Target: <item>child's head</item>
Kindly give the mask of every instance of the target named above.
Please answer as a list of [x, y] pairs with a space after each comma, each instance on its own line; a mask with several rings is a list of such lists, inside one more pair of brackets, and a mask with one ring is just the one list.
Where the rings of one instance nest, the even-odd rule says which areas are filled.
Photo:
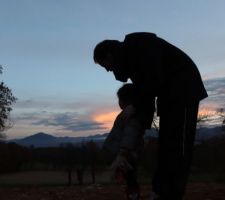
[[117, 92], [118, 99], [120, 108], [123, 109], [127, 106], [133, 103], [134, 101], [135, 96], [135, 92], [134, 87], [132, 83], [127, 83], [129, 84], [124, 84]]

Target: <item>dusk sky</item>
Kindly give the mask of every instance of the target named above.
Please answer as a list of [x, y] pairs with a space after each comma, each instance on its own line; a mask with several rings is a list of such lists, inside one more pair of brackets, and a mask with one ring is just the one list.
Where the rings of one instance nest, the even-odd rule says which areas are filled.
[[13, 106], [11, 117], [15, 125], [5, 133], [9, 139], [27, 136], [39, 132], [45, 132], [57, 136], [81, 136], [105, 133], [109, 131], [116, 114], [120, 111], [117, 104], [116, 91], [123, 84], [115, 80], [113, 74], [107, 72], [93, 62], [93, 50], [96, 44], [105, 39], [117, 39], [122, 41], [126, 34], [133, 32], [153, 32], [185, 51], [194, 61], [197, 65], [208, 90], [210, 97], [201, 103], [201, 109], [214, 109], [225, 106], [225, 20], [225, 0], [173, 0], [169, 1], [155, 0], [116, 0], [110, 1], [100, 0], [0, 0], [0, 63], [3, 67], [3, 73], [0, 77], [14, 93], [18, 100]]

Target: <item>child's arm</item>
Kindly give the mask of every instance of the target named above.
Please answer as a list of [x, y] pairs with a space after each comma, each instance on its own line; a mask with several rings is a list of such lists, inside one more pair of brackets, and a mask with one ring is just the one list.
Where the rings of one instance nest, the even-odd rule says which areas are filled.
[[126, 175], [127, 171], [132, 170], [133, 170], [133, 168], [130, 164], [127, 159], [128, 153], [126, 150], [122, 150], [122, 148], [113, 162], [111, 166], [111, 168], [113, 171], [114, 177], [117, 183], [123, 183], [126, 179]]
[[133, 105], [131, 103], [130, 105], [126, 106], [121, 113], [120, 116], [123, 121], [124, 124], [126, 124], [129, 119], [130, 119], [133, 114], [134, 116], [135, 110], [135, 109]]
[[130, 168], [132, 169], [132, 167], [127, 160], [128, 154], [129, 152], [128, 151], [124, 149], [120, 149], [119, 153], [118, 154], [113, 162], [111, 166], [112, 169], [115, 169], [120, 166]]
[[131, 118], [126, 124], [124, 127], [123, 132], [123, 134], [121, 138], [120, 144], [120, 148], [125, 150], [130, 151], [136, 150], [137, 146], [137, 145], [142, 138], [145, 132], [145, 130], [144, 128], [138, 120], [134, 118]]
[[120, 144], [119, 149], [120, 147], [119, 153], [118, 153], [116, 158], [112, 164], [112, 168], [114, 169], [120, 165], [121, 163], [130, 167], [128, 162], [127, 160], [128, 156], [131, 151], [136, 151], [138, 147], [137, 144], [141, 145], [140, 144], [140, 142], [139, 142], [143, 136], [144, 132], [144, 128], [141, 125], [139, 121], [133, 118], [131, 118], [126, 124], [123, 129], [123, 131], [121, 137]]
[[117, 116], [115, 120], [112, 128], [106, 138], [103, 144], [102, 150], [108, 151], [112, 153], [113, 154], [117, 154], [118, 152], [120, 142], [121, 138], [121, 134], [123, 129], [121, 117], [120, 117], [122, 112], [120, 112]]

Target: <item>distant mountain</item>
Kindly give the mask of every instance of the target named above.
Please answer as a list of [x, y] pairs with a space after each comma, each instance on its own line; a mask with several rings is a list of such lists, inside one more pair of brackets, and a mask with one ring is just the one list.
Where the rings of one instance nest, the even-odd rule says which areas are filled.
[[56, 137], [46, 133], [41, 132], [30, 136], [20, 139], [9, 140], [8, 142], [13, 142], [23, 146], [45, 147], [56, 147], [61, 145], [64, 144], [70, 143], [79, 145], [80, 144], [90, 141], [94, 141], [97, 143], [102, 143], [106, 137], [107, 133], [102, 135], [98, 134], [98, 135], [83, 137], [67, 137], [69, 136], [63, 137]]
[[[63, 137], [56, 137], [49, 134], [40, 132], [30, 136], [20, 139], [16, 139], [8, 141], [10, 142], [14, 142], [20, 145], [24, 146], [45, 147], [55, 147], [59, 146], [63, 144], [71, 143], [76, 145], [80, 145], [83, 143], [90, 142], [88, 141], [93, 141], [99, 145], [101, 145], [104, 141], [108, 134], [108, 133], [103, 134], [99, 134], [91, 136], [81, 137], [67, 137], [69, 136]], [[208, 140], [215, 137], [225, 137], [225, 133], [223, 132], [221, 127], [213, 127], [209, 128], [201, 128], [197, 130], [196, 139], [197, 143], [204, 140]], [[155, 129], [151, 129], [146, 131], [145, 138], [156, 138], [158, 137], [158, 133]]]

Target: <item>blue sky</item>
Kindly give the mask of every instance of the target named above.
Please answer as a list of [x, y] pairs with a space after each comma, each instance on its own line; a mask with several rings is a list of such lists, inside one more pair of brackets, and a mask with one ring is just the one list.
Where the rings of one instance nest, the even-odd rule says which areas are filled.
[[[210, 0], [173, 0], [169, 1], [149, 0], [138, 1], [134, 0], [116, 0], [112, 1], [98, 0], [9, 0], [0, 0], [0, 22], [1, 26], [0, 37], [0, 63], [4, 68], [1, 78], [13, 91], [18, 100], [11, 115], [15, 125], [6, 132], [8, 138], [23, 137], [41, 131], [60, 136], [65, 135], [74, 136], [87, 135], [108, 132], [114, 116], [119, 111], [115, 94], [121, 83], [116, 81], [111, 73], [107, 73], [101, 68], [94, 64], [92, 57], [93, 49], [98, 42], [104, 39], [117, 39], [122, 41], [127, 33], [139, 31], [155, 32], [158, 36], [163, 38], [184, 50], [197, 64], [204, 80], [219, 78], [225, 77], [225, 14], [224, 10], [225, 1], [221, 0], [214, 1]], [[211, 100], [201, 103], [205, 105]]]

